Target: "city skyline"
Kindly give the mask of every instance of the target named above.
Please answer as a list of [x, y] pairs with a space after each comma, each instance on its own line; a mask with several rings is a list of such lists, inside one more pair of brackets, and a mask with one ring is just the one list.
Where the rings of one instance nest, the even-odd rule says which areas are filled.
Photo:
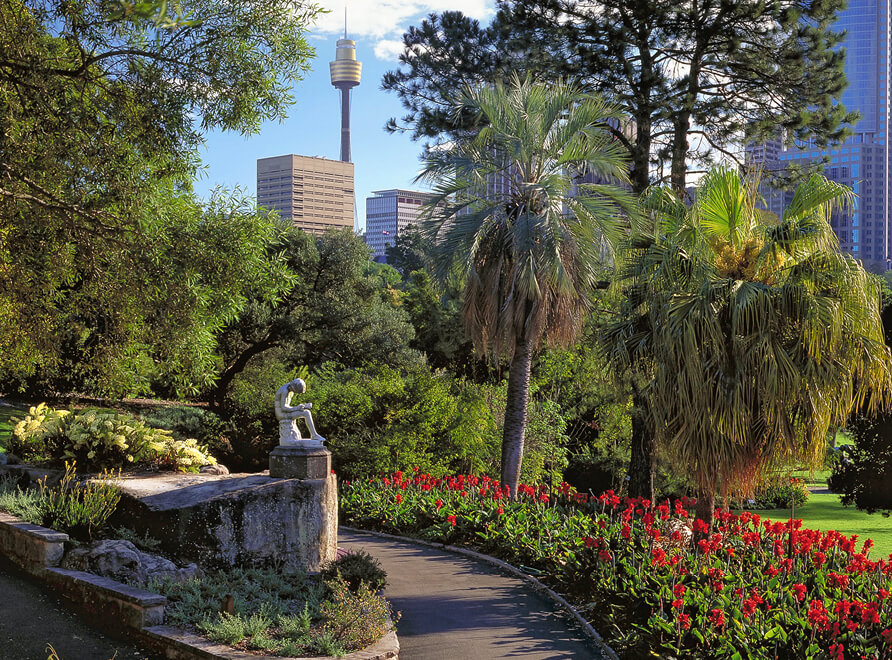
[[420, 168], [419, 158], [423, 145], [404, 134], [387, 134], [383, 128], [388, 119], [402, 116], [404, 112], [396, 96], [379, 89], [383, 73], [397, 67], [402, 35], [410, 25], [417, 25], [430, 11], [459, 10], [481, 20], [488, 20], [493, 14], [494, 0], [431, 0], [400, 3], [351, 0], [347, 2], [321, 2], [331, 12], [321, 16], [307, 37], [317, 51], [305, 80], [296, 84], [292, 92], [297, 101], [284, 123], [264, 122], [259, 133], [248, 137], [235, 133], [209, 132], [199, 154], [204, 168], [194, 184], [196, 193], [206, 199], [215, 186], [239, 187], [251, 196], [256, 195], [256, 163], [258, 159], [295, 154], [337, 160], [340, 152], [340, 95], [330, 82], [329, 62], [335, 59], [337, 42], [344, 37], [344, 7], [346, 3], [348, 38], [356, 41], [356, 58], [363, 62], [363, 83], [352, 91], [351, 133], [358, 221], [361, 229], [365, 226], [365, 200], [376, 190], [420, 187], [413, 181]]

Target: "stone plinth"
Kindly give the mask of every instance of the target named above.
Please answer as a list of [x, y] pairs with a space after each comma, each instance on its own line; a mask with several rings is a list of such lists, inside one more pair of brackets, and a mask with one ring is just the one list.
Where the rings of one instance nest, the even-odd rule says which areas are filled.
[[331, 473], [331, 452], [321, 445], [299, 445], [280, 445], [274, 448], [270, 454], [269, 465], [269, 473], [271, 477], [291, 479], [325, 479]]
[[337, 486], [335, 476], [328, 471], [323, 478], [302, 480], [273, 478], [266, 474], [213, 476], [157, 474], [125, 478], [122, 487], [124, 494], [112, 521], [113, 526], [126, 526], [158, 539], [165, 550], [175, 556], [194, 561], [205, 567], [274, 566], [287, 570], [318, 571], [324, 563], [336, 558], [337, 542]]

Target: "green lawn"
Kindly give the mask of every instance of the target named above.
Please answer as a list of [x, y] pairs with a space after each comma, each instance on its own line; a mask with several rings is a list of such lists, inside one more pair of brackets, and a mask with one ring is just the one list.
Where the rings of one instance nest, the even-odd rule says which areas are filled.
[[17, 417], [22, 418], [27, 412], [14, 407], [2, 406], [0, 409], [0, 451], [6, 448], [6, 440], [11, 436], [14, 425], [10, 421], [12, 417]]
[[[802, 518], [804, 527], [825, 531], [835, 529], [847, 535], [858, 534], [859, 541], [868, 538], [874, 539], [875, 545], [870, 555], [874, 560], [884, 558], [892, 553], [892, 517], [885, 517], [880, 514], [868, 514], [853, 507], [843, 507], [839, 500], [839, 496], [834, 494], [816, 494], [812, 493], [806, 505], [795, 510], [795, 518]], [[790, 509], [777, 509], [775, 510], [756, 510], [759, 515], [777, 520], [790, 519]]]

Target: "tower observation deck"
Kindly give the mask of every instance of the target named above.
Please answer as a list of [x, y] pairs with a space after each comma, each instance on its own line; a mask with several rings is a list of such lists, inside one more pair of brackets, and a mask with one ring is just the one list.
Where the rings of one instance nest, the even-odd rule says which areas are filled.
[[341, 92], [341, 140], [340, 161], [351, 162], [350, 133], [350, 101], [351, 89], [360, 84], [361, 72], [361, 62], [357, 61], [354, 41], [346, 38], [346, 26], [345, 29], [345, 37], [337, 41], [336, 59], [330, 63], [330, 70], [331, 84]]

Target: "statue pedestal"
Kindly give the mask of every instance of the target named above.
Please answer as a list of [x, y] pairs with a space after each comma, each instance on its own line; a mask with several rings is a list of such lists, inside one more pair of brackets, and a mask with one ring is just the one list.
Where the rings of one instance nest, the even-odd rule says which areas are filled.
[[331, 452], [322, 445], [299, 444], [301, 445], [279, 445], [271, 451], [269, 461], [269, 477], [308, 480], [327, 479], [331, 471]]

